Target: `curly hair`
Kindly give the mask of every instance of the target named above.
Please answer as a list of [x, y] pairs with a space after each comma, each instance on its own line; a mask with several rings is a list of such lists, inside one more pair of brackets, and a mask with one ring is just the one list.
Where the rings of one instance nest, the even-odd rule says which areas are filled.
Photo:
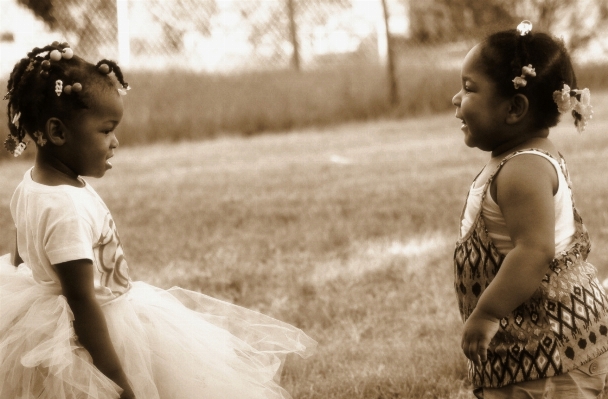
[[[104, 59], [94, 65], [73, 54], [67, 43], [52, 42], [52, 44], [41, 48], [36, 47], [14, 66], [7, 85], [8, 92], [5, 98], [9, 100], [7, 107], [9, 134], [17, 143], [23, 142], [27, 133], [31, 136], [35, 132], [43, 129], [48, 118], [53, 117], [69, 120], [78, 112], [92, 107], [94, 99], [102, 92], [117, 89], [115, 82], [109, 74], [113, 72], [121, 86], [128, 89], [128, 85], [124, 80], [122, 72], [115, 62]], [[56, 92], [56, 83], [60, 79], [63, 87], [80, 83], [79, 90]], [[56, 52], [52, 58], [51, 53], [56, 51], [60, 53], [59, 59]], [[18, 123], [13, 123], [13, 119], [18, 119]]]
[[[560, 116], [557, 106], [553, 99], [553, 92], [561, 90], [566, 83], [573, 89], [577, 88], [576, 78], [570, 56], [562, 40], [541, 32], [531, 32], [523, 36], [516, 30], [506, 30], [489, 35], [481, 44], [481, 60], [486, 74], [495, 84], [500, 95], [507, 97], [520, 93], [527, 97], [538, 128], [549, 128], [555, 126], [559, 122]], [[522, 67], [531, 64], [534, 68], [537, 76], [527, 79], [527, 86], [515, 89], [512, 79], [522, 74]], [[581, 120], [581, 115], [573, 111], [576, 126]]]

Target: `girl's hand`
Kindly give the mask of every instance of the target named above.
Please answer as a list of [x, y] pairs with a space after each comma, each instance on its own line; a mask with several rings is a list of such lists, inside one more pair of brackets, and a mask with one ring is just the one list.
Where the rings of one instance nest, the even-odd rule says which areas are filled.
[[483, 315], [478, 312], [474, 311], [467, 320], [465, 324], [462, 339], [461, 346], [465, 356], [469, 359], [478, 367], [487, 360], [487, 351], [491, 340], [497, 332], [499, 328], [499, 320], [489, 315]]

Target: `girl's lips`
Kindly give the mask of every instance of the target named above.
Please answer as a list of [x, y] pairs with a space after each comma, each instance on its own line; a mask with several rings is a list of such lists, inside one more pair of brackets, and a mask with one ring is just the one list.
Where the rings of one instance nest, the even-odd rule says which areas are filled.
[[466, 127], [467, 125], [463, 118], [462, 118], [457, 115], [456, 114], [456, 118], [460, 120], [462, 122], [461, 129], [467, 128]]

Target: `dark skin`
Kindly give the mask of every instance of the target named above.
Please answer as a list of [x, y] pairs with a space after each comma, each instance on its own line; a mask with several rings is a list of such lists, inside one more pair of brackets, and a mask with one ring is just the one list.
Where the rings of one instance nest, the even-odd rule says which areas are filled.
[[[490, 342], [499, 328], [499, 321], [532, 296], [549, 270], [549, 264], [555, 254], [555, 221], [553, 197], [558, 188], [557, 174], [552, 165], [542, 158], [534, 155], [520, 155], [505, 164], [490, 186], [490, 193], [502, 212], [508, 232], [514, 247], [506, 256], [496, 276], [481, 296], [474, 310], [465, 323], [461, 344], [464, 354], [479, 367], [487, 360], [487, 352]], [[462, 75], [462, 89], [453, 97], [453, 103], [456, 107], [456, 117], [463, 120], [463, 129], [466, 144], [491, 153], [491, 158], [477, 180], [478, 184], [483, 184], [505, 156], [516, 150], [531, 148], [543, 149], [558, 158], [557, 149], [548, 138], [549, 130], [535, 128], [535, 118], [530, 109], [527, 97], [519, 93], [511, 97], [501, 97], [497, 94], [495, 86], [483, 72], [478, 61], [479, 46], [470, 51], [465, 59]]]
[[[46, 145], [38, 148], [35, 165], [32, 171], [32, 178], [35, 182], [49, 186], [66, 185], [82, 187], [84, 182], [78, 176], [102, 177], [111, 166], [108, 161], [118, 144], [114, 131], [122, 116], [122, 101], [117, 93], [102, 93], [91, 109], [81, 111], [69, 120], [64, 121], [57, 118], [49, 118], [45, 125], [44, 134], [47, 141]], [[53, 265], [60, 280], [62, 291], [74, 316], [73, 326], [80, 344], [89, 352], [95, 366], [105, 375], [123, 389], [120, 399], [133, 399], [135, 396], [112, 343], [102, 309], [95, 296], [94, 283], [95, 267], [90, 259], [80, 259]], [[16, 265], [22, 262], [16, 246], [12, 264]]]

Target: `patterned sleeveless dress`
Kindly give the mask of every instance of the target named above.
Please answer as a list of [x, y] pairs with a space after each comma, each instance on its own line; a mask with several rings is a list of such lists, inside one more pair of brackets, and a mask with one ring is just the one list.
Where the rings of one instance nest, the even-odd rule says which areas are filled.
[[[557, 254], [550, 264], [550, 270], [544, 277], [536, 292], [526, 301], [501, 320], [499, 330], [490, 343], [487, 360], [479, 368], [469, 361], [469, 377], [475, 387], [496, 388], [518, 382], [529, 381], [553, 376], [573, 370], [592, 360], [608, 350], [608, 299], [596, 275], [596, 268], [586, 261], [590, 248], [590, 240], [586, 229], [573, 201], [573, 210], [576, 229], [574, 240], [566, 250]], [[471, 315], [481, 295], [492, 281], [500, 268], [505, 256], [498, 251], [489, 236], [482, 215], [481, 204], [471, 229], [457, 241], [454, 254], [454, 285], [463, 322]], [[505, 157], [485, 183], [481, 203], [483, 204], [488, 187], [505, 163], [523, 151], [517, 151]], [[571, 192], [570, 181], [562, 154], [560, 164]], [[552, 156], [541, 150], [524, 150], [529, 153], [540, 152]]]

